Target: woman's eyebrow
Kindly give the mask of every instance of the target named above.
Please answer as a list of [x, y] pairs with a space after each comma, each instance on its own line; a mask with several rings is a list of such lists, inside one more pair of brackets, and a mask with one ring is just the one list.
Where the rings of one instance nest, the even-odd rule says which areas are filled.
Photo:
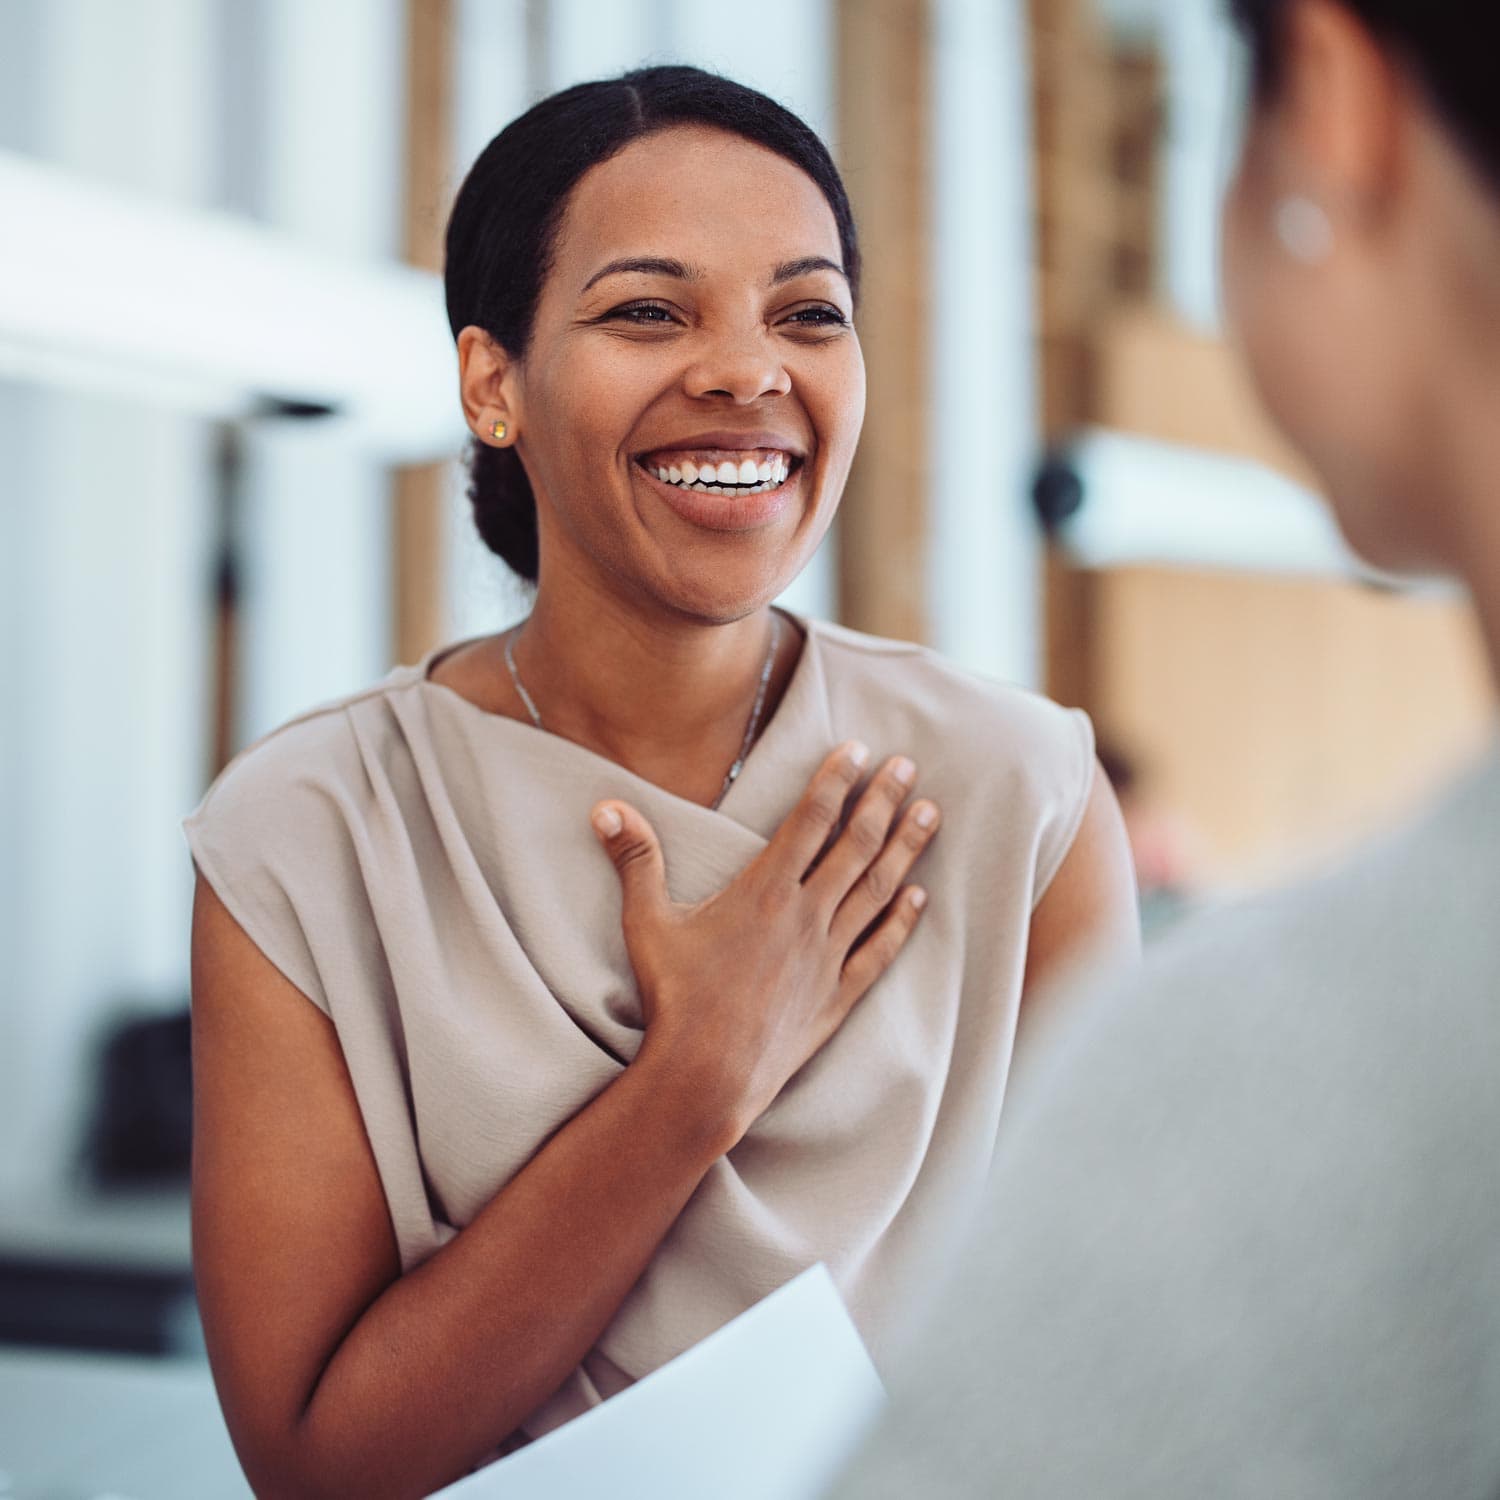
[[801, 258], [778, 265], [772, 275], [770, 285], [775, 286], [817, 270], [831, 270], [848, 281], [847, 273], [844, 268], [826, 257], [814, 255]]
[[628, 257], [614, 260], [606, 264], [592, 275], [582, 288], [585, 293], [600, 281], [612, 275], [629, 273], [662, 275], [685, 281], [698, 281], [703, 279], [704, 272], [675, 259], [660, 257]]
[[[695, 282], [703, 280], [705, 274], [702, 269], [672, 258], [662, 257], [625, 257], [608, 262], [594, 273], [582, 287], [580, 296], [609, 276], [628, 273], [661, 275], [684, 281]], [[829, 270], [848, 280], [843, 267], [825, 256], [812, 255], [781, 263], [773, 271], [769, 283], [773, 287], [818, 270]]]

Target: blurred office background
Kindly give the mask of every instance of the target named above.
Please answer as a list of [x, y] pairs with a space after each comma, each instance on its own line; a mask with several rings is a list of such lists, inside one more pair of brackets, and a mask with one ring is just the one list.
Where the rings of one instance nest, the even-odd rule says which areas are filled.
[[[59, 1478], [132, 1493], [213, 1495], [226, 1451], [209, 1415], [190, 1283], [185, 1188], [189, 860], [176, 825], [229, 755], [300, 709], [366, 683], [440, 641], [496, 629], [524, 613], [525, 597], [469, 535], [456, 459], [464, 439], [437, 276], [445, 210], [468, 163], [503, 124], [544, 92], [647, 61], [690, 60], [764, 89], [801, 113], [832, 142], [859, 212], [868, 270], [860, 327], [871, 377], [866, 435], [837, 530], [787, 603], [868, 631], [925, 640], [968, 664], [1089, 709], [1128, 810], [1153, 932], [1184, 905], [1303, 870], [1419, 800], [1478, 746], [1494, 712], [1471, 619], [1442, 585], [1397, 588], [1362, 574], [1330, 528], [1307, 477], [1267, 427], [1220, 331], [1216, 208], [1233, 156], [1242, 67], [1217, 0], [190, 0], [0, 0], [0, 852], [0, 1413], [0, 1474], [36, 1476], [56, 1449]], [[31, 1419], [79, 1391], [136, 1436], [96, 1441]], [[146, 1410], [179, 1461], [163, 1479]]]

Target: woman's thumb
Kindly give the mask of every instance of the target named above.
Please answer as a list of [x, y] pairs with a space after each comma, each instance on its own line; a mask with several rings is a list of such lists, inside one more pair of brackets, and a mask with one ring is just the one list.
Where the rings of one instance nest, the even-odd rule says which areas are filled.
[[626, 908], [636, 903], [653, 907], [665, 904], [667, 898], [664, 860], [658, 839], [650, 825], [640, 813], [626, 804], [609, 802], [596, 806], [591, 816], [592, 826], [619, 873]]

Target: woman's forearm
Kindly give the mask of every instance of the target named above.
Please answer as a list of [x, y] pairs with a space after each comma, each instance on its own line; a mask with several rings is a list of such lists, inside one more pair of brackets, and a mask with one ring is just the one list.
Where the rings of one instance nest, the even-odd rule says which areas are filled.
[[360, 1317], [329, 1360], [287, 1445], [288, 1471], [271, 1479], [271, 1492], [315, 1495], [418, 1496], [458, 1478], [554, 1393], [600, 1336], [712, 1163], [739, 1138], [732, 1110], [715, 1106], [714, 1091], [645, 1047], [635, 1063], [562, 1128], [458, 1236], [426, 1262], [391, 1285]]

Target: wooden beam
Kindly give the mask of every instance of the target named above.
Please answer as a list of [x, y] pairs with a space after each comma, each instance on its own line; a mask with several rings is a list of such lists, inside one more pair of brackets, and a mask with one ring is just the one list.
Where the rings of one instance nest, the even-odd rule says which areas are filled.
[[[452, 95], [454, 66], [453, 0], [407, 0], [406, 114], [403, 227], [403, 252], [407, 262], [440, 273], [443, 265], [443, 234], [453, 187]], [[393, 650], [396, 661], [412, 662], [441, 641], [446, 622], [443, 581], [445, 514], [449, 466], [443, 463], [396, 468], [392, 473], [391, 523], [393, 555]]]
[[858, 325], [868, 373], [867, 419], [839, 519], [839, 610], [844, 624], [873, 633], [921, 641], [929, 634], [924, 562], [927, 546], [927, 480], [930, 458], [926, 402], [930, 384], [928, 283], [931, 263], [929, 209], [931, 0], [840, 0], [837, 13], [838, 43], [839, 157], [859, 225], [864, 268]]
[[1090, 344], [1093, 317], [1113, 300], [1114, 214], [1110, 144], [1112, 117], [1107, 51], [1100, 20], [1088, 0], [1028, 0], [1032, 63], [1035, 208], [1037, 219], [1037, 282], [1043, 427], [1048, 439], [1064, 434], [1084, 421], [1090, 399]]

